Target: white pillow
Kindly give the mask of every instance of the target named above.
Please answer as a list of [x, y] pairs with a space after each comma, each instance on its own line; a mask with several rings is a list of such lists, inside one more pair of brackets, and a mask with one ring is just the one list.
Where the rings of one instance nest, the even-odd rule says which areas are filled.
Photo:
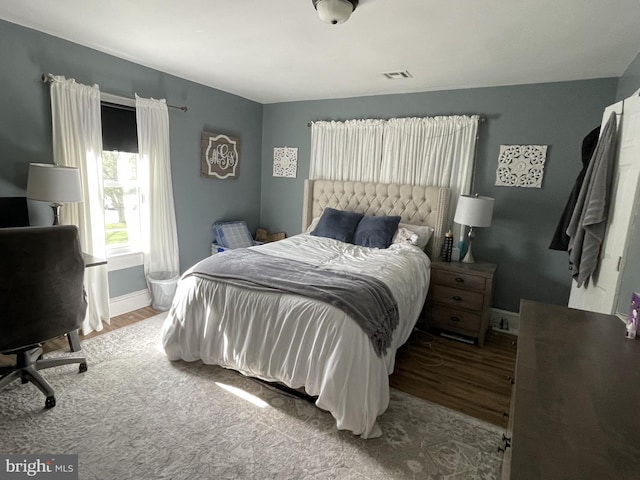
[[309, 233], [313, 231], [316, 227], [320, 219], [320, 217], [317, 217], [313, 218], [311, 223], [306, 230], [305, 233]]
[[[416, 243], [412, 243], [424, 251], [424, 249], [434, 233], [435, 229], [429, 226], [413, 225], [400, 223], [398, 230], [402, 229], [406, 229], [414, 233], [418, 236]], [[398, 243], [394, 241], [393, 243]]]
[[419, 238], [418, 234], [417, 234], [410, 230], [399, 226], [392, 240], [392, 244], [409, 244], [417, 246]]

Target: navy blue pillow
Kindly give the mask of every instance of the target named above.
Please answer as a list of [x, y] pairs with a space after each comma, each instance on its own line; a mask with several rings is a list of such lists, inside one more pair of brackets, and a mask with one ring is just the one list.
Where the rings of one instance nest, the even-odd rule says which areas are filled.
[[327, 207], [324, 210], [316, 227], [311, 233], [311, 235], [335, 239], [347, 243], [353, 243], [354, 233], [358, 224], [364, 215], [358, 213], [339, 210]]
[[360, 221], [356, 229], [354, 236], [354, 243], [361, 246], [377, 248], [383, 249], [388, 248], [392, 241], [394, 235], [398, 228], [401, 216], [365, 216]]

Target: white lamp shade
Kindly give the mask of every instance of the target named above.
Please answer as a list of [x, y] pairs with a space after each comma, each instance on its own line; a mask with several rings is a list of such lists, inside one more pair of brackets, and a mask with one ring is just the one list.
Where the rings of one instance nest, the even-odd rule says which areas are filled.
[[487, 227], [491, 225], [493, 209], [495, 200], [491, 197], [477, 196], [461, 195], [458, 200], [454, 221], [459, 224], [474, 227]]
[[320, 18], [324, 23], [337, 24], [343, 23], [349, 19], [354, 8], [352, 3], [346, 0], [318, 0], [315, 6], [316, 6], [317, 11]]
[[27, 197], [34, 200], [45, 201], [56, 203], [61, 203], [82, 202], [82, 196], [79, 171], [77, 168], [48, 164], [30, 163], [27, 188]]

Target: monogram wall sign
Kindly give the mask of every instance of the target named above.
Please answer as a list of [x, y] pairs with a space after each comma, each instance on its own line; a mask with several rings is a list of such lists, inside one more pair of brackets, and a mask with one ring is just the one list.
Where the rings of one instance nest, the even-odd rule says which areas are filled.
[[239, 172], [239, 153], [240, 147], [238, 138], [225, 135], [208, 132], [202, 132], [201, 155], [201, 176], [212, 178], [226, 179], [229, 178], [238, 178]]

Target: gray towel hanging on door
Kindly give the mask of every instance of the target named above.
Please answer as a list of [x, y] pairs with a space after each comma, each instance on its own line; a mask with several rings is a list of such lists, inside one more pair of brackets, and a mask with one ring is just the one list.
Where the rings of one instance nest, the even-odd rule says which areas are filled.
[[614, 165], [617, 124], [615, 112], [612, 112], [603, 130], [588, 168], [566, 233], [570, 237], [568, 251], [573, 277], [576, 281], [578, 287], [586, 284], [598, 265], [600, 249], [606, 229], [609, 206], [610, 188]]
[[586, 135], [582, 142], [581, 157], [583, 166], [575, 182], [559, 221], [548, 249], [556, 250], [567, 251], [569, 246], [569, 238], [566, 232], [572, 215], [589, 165], [597, 144], [600, 133], [600, 125]]

